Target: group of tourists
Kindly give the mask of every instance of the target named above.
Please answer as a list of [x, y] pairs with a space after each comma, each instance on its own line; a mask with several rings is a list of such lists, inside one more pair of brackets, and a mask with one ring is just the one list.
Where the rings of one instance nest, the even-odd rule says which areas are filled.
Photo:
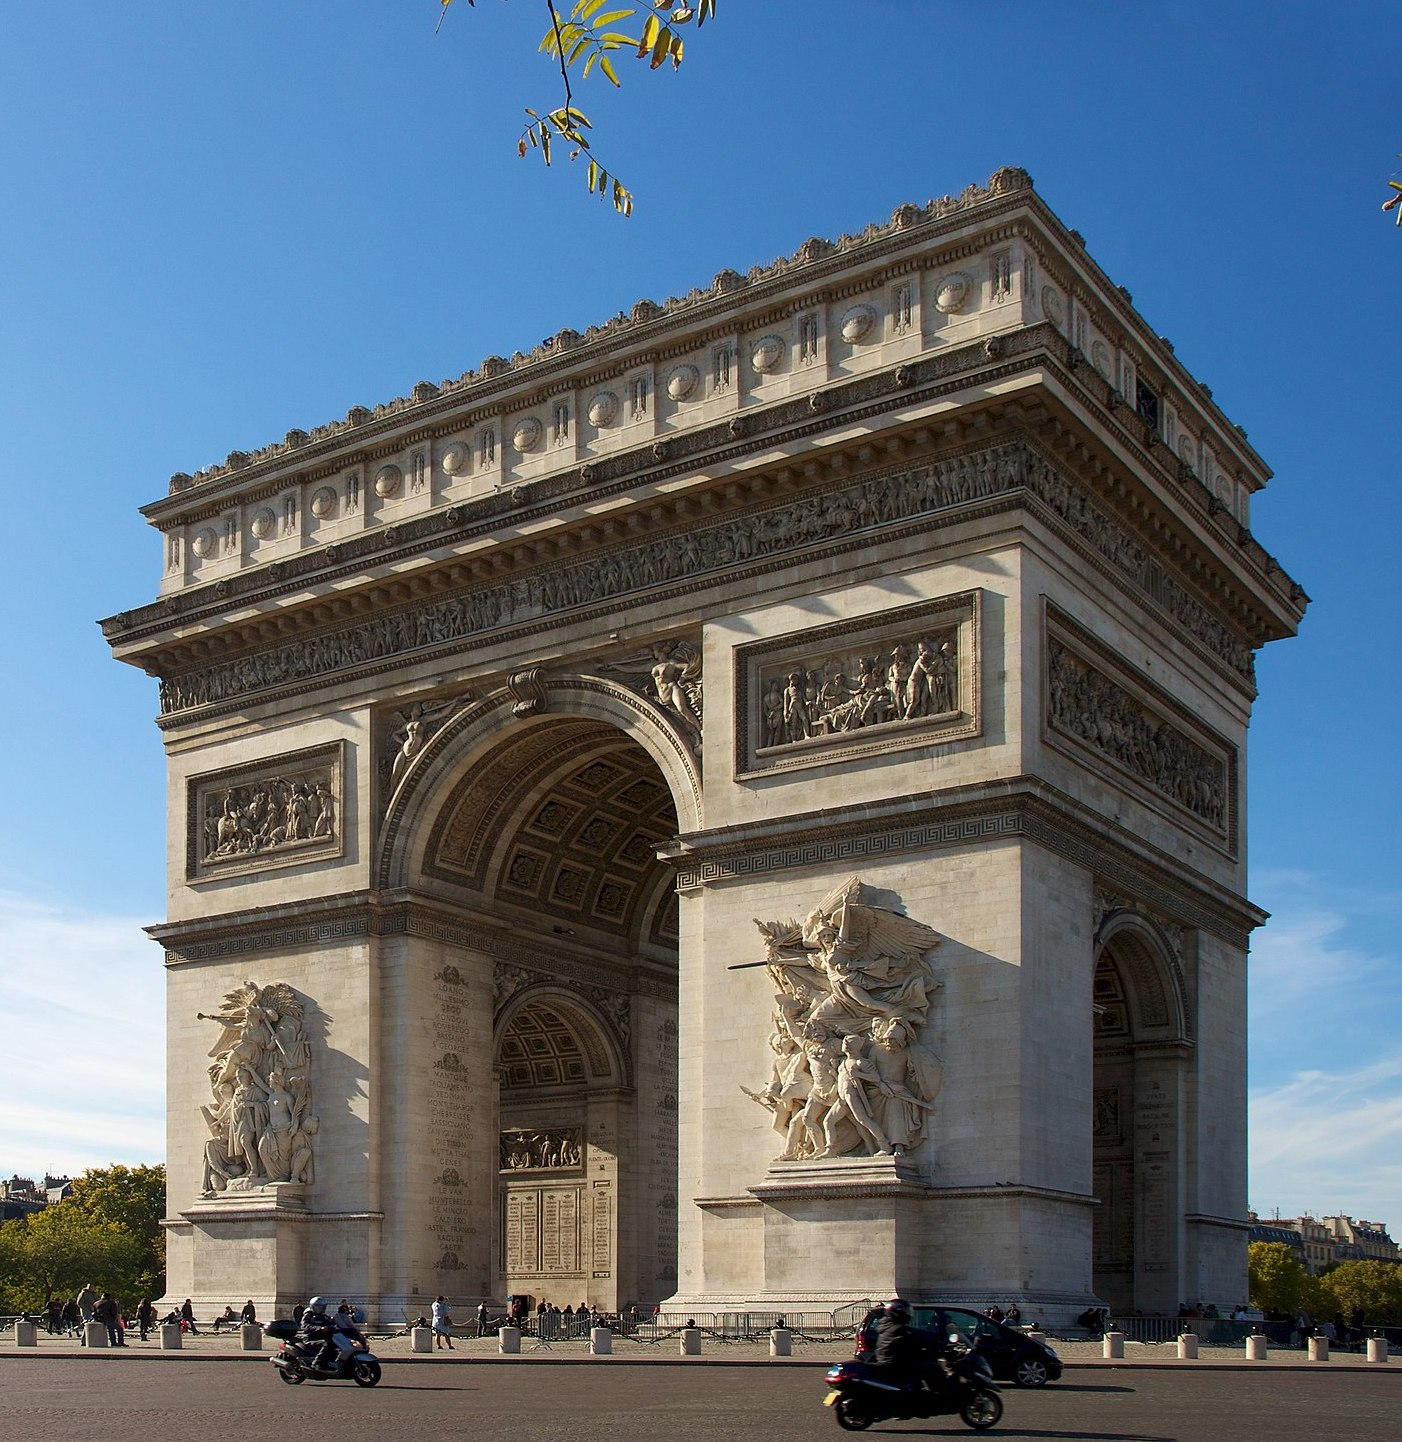
[[125, 1346], [125, 1331], [132, 1325], [139, 1327], [141, 1339], [145, 1341], [149, 1328], [155, 1325], [156, 1313], [148, 1297], [143, 1299], [134, 1313], [129, 1317], [118, 1300], [108, 1291], [99, 1292], [94, 1284], [88, 1283], [70, 1299], [62, 1300], [51, 1293], [44, 1306], [44, 1326], [51, 1335], [77, 1335], [85, 1343], [84, 1328], [88, 1322], [99, 1322], [106, 1328], [108, 1345], [114, 1347]]

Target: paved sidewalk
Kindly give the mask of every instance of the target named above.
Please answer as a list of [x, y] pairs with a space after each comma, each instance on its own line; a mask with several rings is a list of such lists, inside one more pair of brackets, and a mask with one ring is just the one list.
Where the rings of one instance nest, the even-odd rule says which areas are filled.
[[[720, 1342], [706, 1337], [700, 1356], [682, 1358], [676, 1336], [654, 1344], [614, 1337], [612, 1356], [593, 1357], [584, 1338], [539, 1345], [532, 1337], [522, 1337], [520, 1356], [501, 1356], [496, 1338], [455, 1337], [453, 1350], [415, 1354], [408, 1336], [371, 1336], [371, 1348], [386, 1362], [442, 1366], [466, 1360], [511, 1365], [554, 1363], [560, 1364], [722, 1366], [825, 1367], [850, 1355], [850, 1340], [806, 1342], [796, 1337], [791, 1359], [770, 1359], [767, 1340]], [[1334, 1351], [1328, 1362], [1311, 1362], [1302, 1350], [1273, 1349], [1265, 1362], [1246, 1362], [1243, 1348], [1203, 1347], [1197, 1361], [1179, 1361], [1174, 1343], [1146, 1344], [1126, 1342], [1124, 1361], [1105, 1361], [1100, 1342], [1056, 1342], [1052, 1344], [1069, 1371], [1135, 1368], [1335, 1371], [1360, 1370], [1402, 1373], [1402, 1361], [1394, 1357], [1388, 1364], [1368, 1363], [1363, 1354]], [[238, 1331], [184, 1336], [180, 1351], [161, 1352], [157, 1336], [143, 1343], [133, 1334], [124, 1349], [82, 1348], [72, 1338], [54, 1337], [40, 1330], [37, 1348], [17, 1348], [12, 1330], [0, 1335], [0, 1358], [55, 1358], [122, 1361], [140, 1359], [265, 1362], [278, 1344], [265, 1336], [261, 1352], [243, 1352]]]

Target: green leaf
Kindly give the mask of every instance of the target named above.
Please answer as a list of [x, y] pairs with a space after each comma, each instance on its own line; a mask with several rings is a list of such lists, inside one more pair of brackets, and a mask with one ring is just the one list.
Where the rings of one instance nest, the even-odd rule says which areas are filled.
[[650, 51], [660, 29], [660, 22], [655, 15], [650, 15], [645, 23], [638, 47], [638, 58], [642, 58]]
[[589, 56], [585, 63], [582, 73], [583, 78], [587, 78], [596, 63], [600, 57], [600, 52], [592, 50]]
[[600, 61], [600, 68], [615, 87], [620, 87], [620, 83], [612, 65], [607, 55], [602, 55]]
[[591, 158], [588, 169], [588, 186], [591, 193], [595, 191], [598, 172], [598, 166], [596, 161]]
[[668, 56], [673, 38], [672, 32], [665, 27], [658, 36], [654, 44], [649, 64], [650, 69], [655, 70], [663, 64]]
[[592, 28], [597, 31], [603, 27], [631, 17], [636, 13], [632, 8], [616, 10], [601, 16], [592, 22]]

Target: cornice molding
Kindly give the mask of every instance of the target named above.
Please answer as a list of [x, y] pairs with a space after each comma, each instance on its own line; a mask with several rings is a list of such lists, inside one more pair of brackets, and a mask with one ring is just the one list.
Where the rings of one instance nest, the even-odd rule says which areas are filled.
[[1244, 952], [1251, 931], [1267, 919], [1259, 909], [1037, 778], [1024, 776], [866, 805], [856, 817], [840, 808], [799, 814], [778, 822], [761, 823], [681, 836], [665, 856], [678, 867], [678, 889], [683, 895], [714, 885], [815, 866], [867, 864], [893, 856], [1002, 841], [1030, 841], [1081, 866], [1099, 880], [1183, 925], [1205, 931]]

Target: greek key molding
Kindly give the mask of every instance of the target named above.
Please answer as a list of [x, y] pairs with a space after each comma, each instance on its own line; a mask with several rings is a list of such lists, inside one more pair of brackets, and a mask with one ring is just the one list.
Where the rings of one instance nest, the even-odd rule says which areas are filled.
[[782, 839], [760, 836], [682, 837], [673, 858], [678, 864], [678, 891], [684, 896], [704, 887], [802, 868], [869, 862], [891, 857], [1000, 840], [1031, 841], [1085, 869], [1099, 881], [1190, 928], [1202, 929], [1244, 952], [1251, 930], [1267, 918], [1243, 898], [1227, 898], [1215, 887], [1200, 885], [1181, 863], [1165, 855], [1144, 855], [1127, 832], [1125, 843], [1106, 833], [1104, 822], [1042, 782], [1027, 777], [1010, 780], [1008, 786], [1025, 786], [1022, 794], [967, 798], [942, 792], [913, 798], [902, 815], [835, 821], [830, 813], [814, 812], [793, 818]]

